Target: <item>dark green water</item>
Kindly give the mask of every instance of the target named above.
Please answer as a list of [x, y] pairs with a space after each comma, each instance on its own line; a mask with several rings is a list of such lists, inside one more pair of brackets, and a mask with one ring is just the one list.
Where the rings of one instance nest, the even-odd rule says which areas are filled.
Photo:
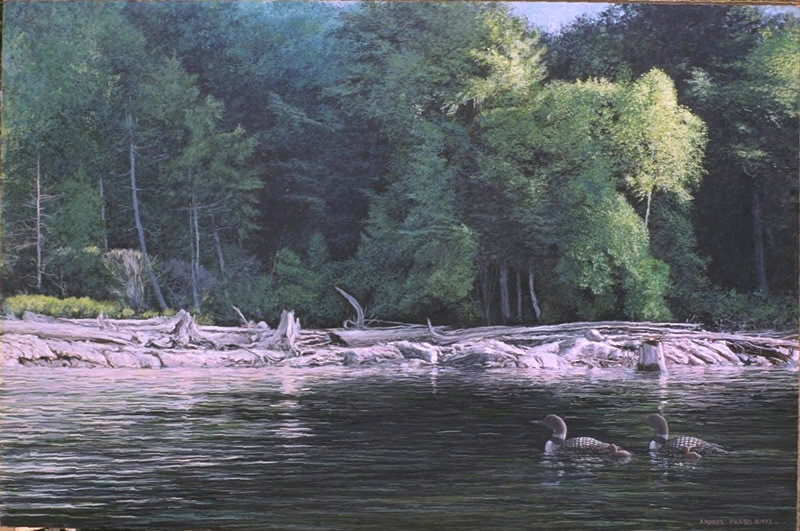
[[[58, 526], [139, 529], [548, 529], [557, 530], [604, 529], [659, 530], [682, 529], [795, 529], [797, 440], [797, 373], [783, 370], [676, 370], [668, 377], [640, 376], [630, 371], [567, 372], [311, 369], [154, 370], [6, 369], [0, 378], [0, 524], [8, 526]], [[630, 461], [550, 459], [541, 455], [548, 433], [529, 421], [556, 412], [566, 419], [571, 435], [587, 435], [620, 444], [635, 453]], [[663, 462], [648, 457], [647, 446], [651, 433], [643, 419], [658, 410], [670, 420], [672, 434], [697, 435], [732, 448], [734, 455], [691, 462]]]

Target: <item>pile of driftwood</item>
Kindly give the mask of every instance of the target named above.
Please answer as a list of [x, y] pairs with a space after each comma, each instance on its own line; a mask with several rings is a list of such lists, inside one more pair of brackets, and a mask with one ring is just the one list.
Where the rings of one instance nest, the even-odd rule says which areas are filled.
[[305, 367], [328, 365], [359, 366], [393, 364], [404, 366], [436, 365], [454, 367], [556, 369], [574, 367], [638, 367], [644, 370], [667, 370], [668, 366], [685, 365], [703, 366], [718, 365], [796, 366], [798, 355], [797, 334], [762, 333], [750, 334], [707, 332], [692, 324], [613, 322], [572, 323], [537, 327], [486, 327], [463, 329], [437, 329], [430, 325], [403, 325], [375, 328], [366, 327], [362, 318], [348, 323], [350, 328], [303, 330], [293, 312], [284, 311], [277, 329], [245, 320], [240, 327], [199, 326], [188, 312], [180, 311], [174, 317], [142, 320], [80, 319], [58, 319], [27, 313], [22, 320], [0, 320], [0, 353], [3, 365], [160, 368], [167, 367], [281, 366]]

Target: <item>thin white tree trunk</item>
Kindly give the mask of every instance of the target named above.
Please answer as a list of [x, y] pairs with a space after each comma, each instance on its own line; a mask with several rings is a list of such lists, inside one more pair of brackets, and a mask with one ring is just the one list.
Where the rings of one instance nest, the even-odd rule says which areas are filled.
[[40, 160], [40, 156], [37, 154], [36, 187], [36, 198], [35, 202], [36, 212], [36, 278], [37, 280], [36, 287], [39, 292], [42, 288], [42, 280], [43, 266], [42, 262], [43, 246], [43, 240], [41, 222], [41, 181]]
[[190, 281], [193, 305], [196, 310], [198, 302], [197, 284], [195, 262], [194, 238], [193, 235], [194, 231], [193, 224], [193, 208], [191, 202], [187, 210], [189, 226], [190, 262]]
[[152, 285], [159, 305], [163, 311], [167, 310], [167, 305], [165, 301], [148, 255], [144, 229], [139, 210], [138, 193], [136, 178], [136, 157], [132, 118], [128, 113], [127, 119], [129, 130], [129, 147], [130, 175], [132, 198], [132, 202], [136, 227], [141, 250], [149, 278]]
[[648, 193], [646, 199], [645, 227], [647, 228], [649, 225], [649, 219], [652, 197], [652, 191], [648, 191]]
[[103, 227], [103, 248], [105, 252], [108, 252], [108, 237], [106, 215], [105, 195], [104, 190], [104, 179], [101, 173], [99, 180], [99, 192], [101, 207], [101, 219]]
[[196, 195], [193, 189], [192, 194], [192, 204], [190, 210], [190, 228], [193, 224], [194, 232], [194, 243], [193, 247], [194, 253], [192, 260], [192, 276], [193, 298], [194, 305], [198, 312], [200, 311], [199, 282], [200, 254], [200, 240], [198, 222], [198, 217], [196, 199]]
[[534, 273], [532, 268], [529, 268], [528, 272], [528, 276], [529, 290], [533, 307], [537, 321], [539, 321], [541, 317], [541, 311], [535, 291], [534, 284]]

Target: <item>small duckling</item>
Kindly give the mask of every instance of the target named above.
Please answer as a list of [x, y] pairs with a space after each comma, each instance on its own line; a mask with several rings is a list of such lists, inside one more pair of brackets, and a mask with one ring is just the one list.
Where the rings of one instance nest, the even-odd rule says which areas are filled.
[[701, 458], [700, 454], [694, 451], [694, 447], [689, 447], [687, 446], [683, 448], [681, 457], [685, 459], [697, 460]]
[[624, 458], [631, 457], [631, 453], [623, 449], [612, 443], [610, 443], [608, 449], [611, 456], [615, 458]]

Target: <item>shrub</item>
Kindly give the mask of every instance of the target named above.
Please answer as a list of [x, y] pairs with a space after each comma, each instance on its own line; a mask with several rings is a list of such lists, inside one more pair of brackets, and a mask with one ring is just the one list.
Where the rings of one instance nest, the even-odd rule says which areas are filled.
[[138, 310], [144, 309], [146, 297], [144, 277], [146, 270], [144, 257], [140, 251], [129, 249], [115, 249], [108, 252], [103, 258], [105, 266], [117, 284], [111, 290], [129, 306]]
[[216, 324], [215, 320], [211, 316], [204, 314], [199, 314], [194, 316], [195, 322], [199, 325], [208, 326], [212, 326]]
[[789, 294], [777, 294], [765, 295], [758, 293], [743, 293], [732, 290], [724, 291], [718, 288], [709, 292], [706, 302], [703, 319], [708, 324], [723, 330], [762, 330], [766, 329], [781, 330], [795, 330], [798, 322], [798, 306], [796, 296]]
[[236, 277], [217, 284], [208, 300], [204, 306], [203, 310], [213, 317], [216, 322], [226, 324], [237, 324], [241, 321], [237, 313], [233, 310], [233, 306], [238, 307], [248, 319], [257, 321], [271, 319], [273, 313], [272, 309], [276, 306], [268, 277], [264, 275], [237, 275]]
[[111, 282], [111, 278], [104, 264], [102, 251], [96, 247], [87, 247], [80, 249], [66, 247], [56, 249], [51, 253], [47, 268], [49, 272], [47, 279], [50, 291], [62, 297], [91, 297], [97, 299], [106, 299], [112, 296], [107, 287]]
[[168, 317], [174, 316], [176, 312], [172, 309], [168, 309], [163, 311], [159, 311], [149, 310], [144, 312], [139, 316], [143, 319], [149, 319], [161, 316]]
[[87, 297], [59, 299], [55, 297], [40, 295], [17, 295], [6, 299], [4, 303], [4, 312], [19, 317], [26, 311], [57, 317], [78, 318], [93, 318], [102, 313], [110, 317], [119, 317], [127, 311], [133, 312], [128, 308], [123, 309], [118, 303], [111, 301], [97, 301]]

